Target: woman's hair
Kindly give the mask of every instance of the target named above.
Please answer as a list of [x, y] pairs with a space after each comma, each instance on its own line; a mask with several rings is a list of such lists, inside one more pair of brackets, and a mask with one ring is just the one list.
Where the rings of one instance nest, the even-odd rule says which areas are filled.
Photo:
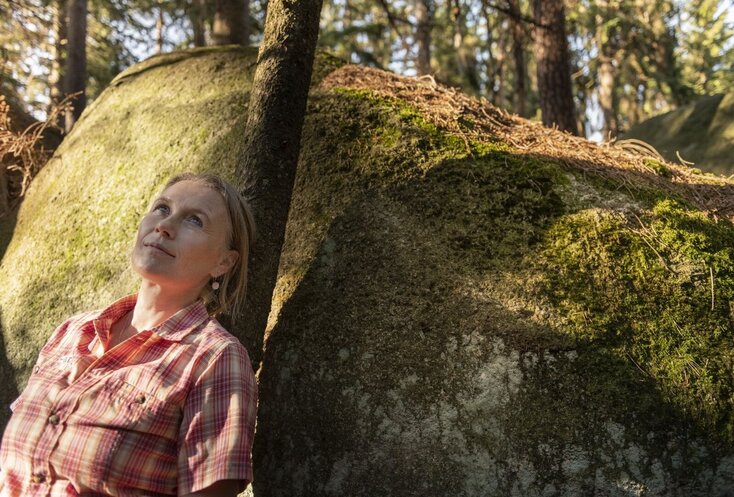
[[255, 241], [256, 231], [253, 213], [247, 201], [234, 186], [214, 174], [185, 172], [172, 177], [165, 186], [164, 190], [181, 181], [194, 181], [220, 193], [224, 200], [232, 228], [228, 236], [229, 248], [238, 252], [239, 256], [233, 267], [225, 274], [217, 278], [220, 284], [219, 288], [216, 292], [208, 284], [205, 288], [202, 296], [210, 314], [214, 315], [225, 312], [235, 318], [243, 306], [245, 301], [247, 286], [249, 251]]

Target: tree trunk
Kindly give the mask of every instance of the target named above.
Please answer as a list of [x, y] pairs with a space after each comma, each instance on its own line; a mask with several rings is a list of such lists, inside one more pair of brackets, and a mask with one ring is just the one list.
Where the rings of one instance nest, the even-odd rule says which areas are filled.
[[192, 0], [191, 6], [188, 10], [189, 19], [192, 25], [193, 37], [193, 43], [195, 47], [201, 47], [206, 46], [206, 0]]
[[[57, 0], [54, 4], [54, 43], [52, 47], [52, 54], [50, 71], [49, 76], [50, 98], [47, 114], [50, 114], [53, 107], [63, 100], [65, 92], [64, 87], [64, 76], [66, 60], [67, 30], [67, 11], [66, 0]], [[64, 116], [60, 115], [57, 123], [55, 123], [60, 129], [64, 129]]]
[[599, 66], [597, 75], [598, 79], [598, 96], [603, 118], [602, 134], [604, 140], [609, 140], [618, 135], [617, 106], [615, 99], [615, 85], [617, 78], [617, 69], [614, 65], [613, 60], [618, 53], [615, 30], [607, 26], [607, 21], [619, 11], [619, 5], [613, 4], [608, 0], [600, 0], [597, 4], [598, 13], [595, 17], [596, 31], [596, 43], [598, 54]]
[[416, 31], [417, 53], [416, 67], [418, 75], [431, 74], [431, 35], [432, 13], [432, 7], [429, 0], [417, 0], [415, 4], [416, 12]]
[[82, 113], [86, 105], [86, 95], [87, 65], [86, 48], [87, 26], [87, 0], [68, 0], [68, 39], [65, 78], [65, 94], [79, 94], [72, 99], [73, 109], [66, 113], [65, 126], [66, 134], [70, 131]]
[[[246, 310], [247, 318], [245, 328], [241, 333], [252, 344], [262, 344], [276, 278], [300, 147], [300, 141], [319, 27], [319, 17], [323, 0], [270, 0], [249, 102], [245, 136], [246, 150], [237, 175], [242, 178], [244, 190], [252, 200], [258, 231], [258, 239], [253, 248], [250, 261], [251, 275]], [[254, 363], [259, 362], [262, 350], [252, 350]], [[267, 478], [258, 479], [267, 488]]]
[[519, 20], [521, 15], [520, 8], [517, 0], [508, 0], [509, 9], [512, 14], [509, 19], [512, 33], [512, 49], [515, 68], [514, 110], [516, 114], [526, 117], [526, 90], [527, 72], [525, 54], [525, 29], [523, 23]]
[[547, 126], [556, 126], [560, 129], [578, 135], [570, 73], [569, 53], [565, 27], [565, 17], [563, 0], [533, 0], [533, 17], [536, 25], [534, 31], [534, 48], [536, 60], [539, 97], [543, 124]]
[[497, 105], [495, 98], [495, 90], [496, 66], [493, 49], [493, 41], [494, 19], [490, 14], [488, 0], [482, 0], [482, 13], [486, 24], [487, 34], [487, 38], [484, 45], [487, 55], [485, 67], [485, 71], [487, 82], [487, 87], [485, 91], [486, 98], [495, 105]]
[[7, 178], [6, 168], [5, 164], [0, 163], [0, 222], [9, 214], [10, 210], [10, 196], [8, 187]]
[[465, 32], [464, 19], [464, 15], [460, 0], [452, 0], [451, 5], [451, 17], [453, 21], [453, 45], [457, 66], [463, 82], [470, 88], [476, 92], [479, 92], [479, 79], [476, 70], [476, 61], [472, 52], [471, 54], [464, 41]]
[[505, 31], [501, 30], [498, 41], [498, 49], [496, 55], [496, 76], [497, 84], [494, 94], [496, 105], [507, 110], [507, 87], [505, 75], [506, 69], [505, 65], [507, 50], [507, 35]]
[[602, 110], [603, 118], [603, 127], [602, 131], [604, 140], [608, 140], [617, 136], [619, 131], [616, 113], [616, 109], [614, 91], [616, 76], [616, 70], [610, 57], [606, 55], [601, 55], [598, 77], [599, 79], [599, 103]]
[[158, 14], [156, 22], [156, 50], [159, 55], [163, 52], [164, 38], [164, 18], [163, 9], [160, 3], [158, 9]]
[[216, 0], [214, 18], [212, 32], [212, 43], [215, 45], [225, 45], [232, 44], [245, 45], [249, 44], [249, 34], [247, 28], [247, 21], [246, 16], [247, 10], [246, 3], [250, 0]]

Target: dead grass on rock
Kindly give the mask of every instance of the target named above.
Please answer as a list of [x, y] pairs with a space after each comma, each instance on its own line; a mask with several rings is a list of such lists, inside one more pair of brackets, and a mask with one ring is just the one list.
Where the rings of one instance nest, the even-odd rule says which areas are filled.
[[721, 217], [734, 221], [734, 181], [711, 174], [703, 174], [696, 169], [663, 161], [655, 151], [638, 143], [632, 144], [624, 141], [598, 144], [514, 115], [494, 106], [484, 99], [472, 98], [455, 89], [438, 84], [431, 76], [405, 77], [381, 70], [354, 65], [345, 65], [326, 76], [319, 86], [323, 89], [342, 87], [358, 90], [367, 90], [379, 97], [399, 99], [416, 108], [430, 121], [440, 128], [463, 138], [470, 152], [470, 141], [481, 143], [500, 142], [510, 145], [519, 154], [556, 160], [570, 170], [595, 175], [619, 185], [633, 195], [635, 190], [650, 188], [670, 193], [684, 199], [694, 206], [708, 213], [715, 220]]

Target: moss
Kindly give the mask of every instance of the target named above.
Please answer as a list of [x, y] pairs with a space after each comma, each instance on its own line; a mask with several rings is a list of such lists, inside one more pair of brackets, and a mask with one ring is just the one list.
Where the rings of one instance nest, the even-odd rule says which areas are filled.
[[732, 444], [734, 440], [734, 394], [731, 383], [734, 352], [730, 302], [734, 301], [734, 232], [728, 222], [712, 222], [703, 213], [689, 210], [673, 200], [664, 200], [633, 217], [598, 209], [588, 209], [557, 219], [546, 235], [540, 266], [545, 274], [543, 290], [557, 308], [567, 324], [566, 330], [578, 339], [617, 354], [621, 359], [641, 368], [657, 383], [668, 399], [703, 430]]
[[651, 158], [645, 158], [643, 161], [645, 165], [654, 171], [656, 175], [662, 176], [668, 178], [672, 176], [671, 172], [665, 165], [665, 164], [658, 160]]

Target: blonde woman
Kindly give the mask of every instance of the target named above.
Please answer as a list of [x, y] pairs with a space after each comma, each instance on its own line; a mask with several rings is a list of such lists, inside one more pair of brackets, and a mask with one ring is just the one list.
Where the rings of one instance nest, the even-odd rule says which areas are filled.
[[0, 496], [235, 496], [252, 478], [251, 450], [256, 413], [257, 387], [246, 349], [213, 317], [221, 311], [236, 312], [245, 299], [248, 252], [256, 233], [251, 211], [236, 189], [216, 176], [186, 173], [172, 178], [141, 220], [130, 262], [142, 279], [138, 293], [121, 299], [102, 310], [76, 315], [57, 328], [41, 351], [26, 388], [11, 406], [13, 413], [5, 431], [0, 452]]

